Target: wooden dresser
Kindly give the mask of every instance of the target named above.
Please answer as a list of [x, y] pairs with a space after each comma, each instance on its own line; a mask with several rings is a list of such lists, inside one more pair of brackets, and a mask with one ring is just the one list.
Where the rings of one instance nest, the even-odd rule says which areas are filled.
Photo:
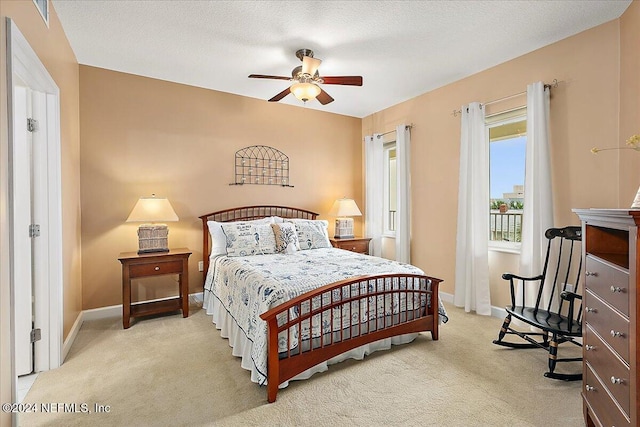
[[583, 382], [582, 393], [585, 422], [586, 426], [638, 426], [640, 410], [638, 372], [639, 364], [638, 316], [639, 308], [638, 289], [640, 285], [640, 210], [604, 209], [574, 210], [582, 221], [583, 239], [583, 259], [585, 275], [585, 290], [583, 298]]

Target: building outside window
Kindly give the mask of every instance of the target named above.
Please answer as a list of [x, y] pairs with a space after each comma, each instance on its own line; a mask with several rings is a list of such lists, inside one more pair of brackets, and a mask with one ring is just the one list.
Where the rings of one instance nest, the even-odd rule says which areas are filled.
[[524, 201], [524, 192], [526, 141], [526, 107], [486, 117], [486, 127], [490, 143], [489, 154], [490, 198], [488, 205], [490, 212], [489, 237], [489, 249], [519, 252], [521, 239]]

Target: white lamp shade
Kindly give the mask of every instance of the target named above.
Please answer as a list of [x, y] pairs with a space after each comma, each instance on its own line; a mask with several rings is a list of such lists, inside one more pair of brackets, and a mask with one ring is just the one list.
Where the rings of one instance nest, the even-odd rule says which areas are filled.
[[126, 221], [127, 222], [143, 222], [147, 223], [160, 222], [178, 221], [178, 217], [167, 198], [143, 197], [138, 200]]
[[290, 88], [291, 93], [293, 93], [295, 97], [304, 102], [314, 99], [319, 95], [321, 91], [320, 87], [315, 84], [306, 82], [304, 83], [297, 83], [293, 84]]
[[361, 216], [362, 214], [354, 200], [346, 198], [342, 198], [335, 201], [330, 211], [330, 215], [338, 217], [342, 217]]

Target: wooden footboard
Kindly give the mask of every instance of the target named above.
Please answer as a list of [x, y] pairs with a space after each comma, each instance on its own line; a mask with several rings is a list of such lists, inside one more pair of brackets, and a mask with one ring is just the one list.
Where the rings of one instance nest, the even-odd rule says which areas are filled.
[[438, 285], [442, 280], [422, 275], [406, 274], [388, 274], [375, 276], [362, 276], [333, 283], [309, 292], [276, 307], [262, 314], [261, 318], [268, 323], [268, 359], [267, 390], [269, 403], [275, 401], [279, 385], [318, 364], [357, 347], [383, 339], [399, 335], [430, 330], [433, 340], [438, 340]]

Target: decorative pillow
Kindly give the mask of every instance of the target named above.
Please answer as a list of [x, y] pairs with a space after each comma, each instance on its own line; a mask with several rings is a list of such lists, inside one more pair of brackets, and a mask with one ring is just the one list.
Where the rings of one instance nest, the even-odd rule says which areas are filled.
[[255, 224], [269, 224], [273, 222], [273, 217], [267, 217], [265, 218], [248, 221], [242, 221], [225, 223], [213, 221], [208, 221], [207, 223], [211, 240], [211, 252], [209, 256], [226, 255], [226, 248], [227, 246], [225, 233], [223, 232], [222, 225], [225, 224], [240, 224], [244, 223]]
[[231, 257], [257, 255], [264, 254], [274, 254], [276, 251], [276, 246], [274, 234], [270, 224], [232, 223], [222, 223], [222, 229], [226, 237], [226, 254]]
[[276, 252], [290, 254], [300, 250], [299, 242], [295, 225], [292, 223], [286, 223], [281, 223], [271, 224], [274, 234], [276, 245]]
[[325, 248], [330, 248], [331, 246], [328, 235], [328, 221], [324, 220], [287, 219], [286, 222], [290, 222], [294, 224], [296, 229], [300, 248], [302, 250]]

